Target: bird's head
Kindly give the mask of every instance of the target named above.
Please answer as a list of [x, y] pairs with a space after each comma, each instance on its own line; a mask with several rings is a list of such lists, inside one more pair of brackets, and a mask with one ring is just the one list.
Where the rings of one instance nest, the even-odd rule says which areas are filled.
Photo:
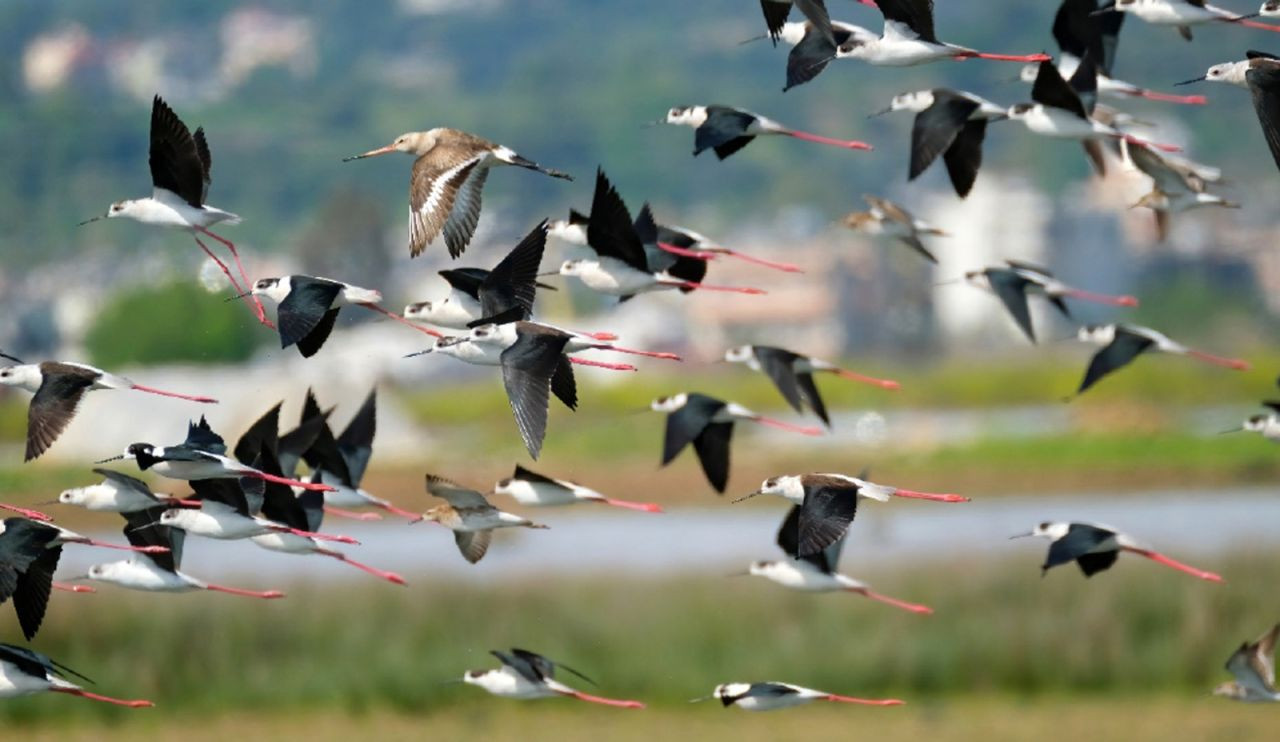
[[586, 272], [594, 263], [594, 261], [581, 259], [577, 260], [567, 260], [562, 263], [559, 269], [559, 274], [566, 276], [579, 276]]
[[281, 302], [286, 298], [290, 291], [289, 283], [286, 279], [275, 277], [261, 278], [255, 282], [250, 292], [253, 296], [265, 296], [277, 302]]
[[357, 155], [345, 158], [344, 161], [368, 158], [395, 152], [399, 152], [419, 156], [426, 154], [436, 145], [440, 129], [433, 129], [423, 132], [409, 132], [399, 135], [388, 145]]
[[756, 494], [765, 495], [774, 495], [783, 497], [793, 501], [804, 501], [804, 488], [799, 476], [786, 475], [769, 478], [763, 481]]
[[0, 385], [20, 387], [32, 392], [37, 391], [41, 385], [42, 377], [39, 366], [32, 364], [22, 364], [18, 365], [0, 368]]
[[1086, 342], [1098, 344], [1108, 344], [1114, 340], [1116, 329], [1115, 325], [1086, 325], [1077, 330], [1077, 339], [1082, 342]]
[[1065, 522], [1042, 522], [1038, 524], [1029, 532], [1016, 535], [1010, 538], [1040, 537], [1047, 538], [1051, 540], [1057, 540], [1065, 536], [1070, 528], [1070, 524]]
[[930, 107], [934, 101], [934, 96], [932, 90], [920, 90], [898, 94], [892, 99], [889, 106], [873, 115], [877, 115], [900, 111], [920, 112]]
[[753, 356], [753, 346], [749, 345], [743, 345], [728, 349], [725, 353], [723, 360], [727, 362], [738, 363], [748, 362]]
[[1246, 697], [1246, 692], [1244, 688], [1234, 681], [1228, 681], [1220, 684], [1213, 689], [1213, 695], [1219, 697], [1224, 697], [1234, 699], [1242, 699]]
[[1268, 0], [1262, 4], [1259, 13], [1260, 15], [1266, 17], [1272, 17], [1280, 15], [1280, 0]]
[[1019, 71], [1017, 80], [1024, 83], [1034, 83], [1039, 71], [1039, 64], [1025, 64]]
[[90, 491], [96, 487], [101, 487], [101, 485], [95, 485], [88, 487], [81, 487], [64, 490], [57, 496], [57, 503], [68, 505], [81, 505], [89, 499], [90, 495]]
[[705, 106], [677, 106], [669, 109], [665, 117], [660, 123], [666, 123], [675, 125], [700, 126], [707, 120], [707, 112]]
[[750, 690], [750, 685], [745, 683], [738, 683], [737, 682], [717, 685], [713, 692], [712, 697], [720, 701], [726, 706], [731, 704], [733, 700], [741, 697]]
[[1241, 427], [1241, 430], [1251, 432], [1261, 432], [1265, 431], [1271, 418], [1270, 416], [1260, 414], [1251, 416], [1247, 418]]
[[857, 231], [861, 231], [878, 225], [879, 221], [873, 213], [866, 211], [850, 212], [842, 218], [840, 223], [845, 227]]
[[654, 411], [663, 412], [673, 412], [682, 408], [688, 402], [688, 396], [684, 393], [680, 393], [675, 395], [662, 397], [656, 399], [651, 402], [650, 409]]
[[433, 309], [433, 303], [430, 301], [423, 301], [407, 305], [403, 311], [403, 316], [408, 319], [419, 318], [429, 316]]
[[754, 576], [768, 576], [775, 568], [778, 562], [766, 560], [759, 560], [751, 563], [748, 568], [747, 574]]

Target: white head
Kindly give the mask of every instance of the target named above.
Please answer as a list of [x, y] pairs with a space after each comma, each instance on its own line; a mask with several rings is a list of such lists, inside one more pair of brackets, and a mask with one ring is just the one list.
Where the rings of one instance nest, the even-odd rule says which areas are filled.
[[985, 289], [990, 287], [990, 283], [985, 270], [970, 270], [963, 273], [963, 281], [972, 286]]
[[1055, 541], [1065, 537], [1070, 527], [1070, 523], [1064, 522], [1042, 522], [1035, 527], [1030, 533], [1023, 535], [1047, 538]]
[[190, 521], [193, 515], [199, 511], [182, 508], [172, 508], [163, 511], [158, 518], [158, 523], [161, 525], [181, 528], [185, 528], [186, 524]]
[[882, 112], [910, 111], [919, 113], [934, 104], [934, 93], [930, 90], [921, 90], [899, 94], [893, 98], [888, 109]]
[[488, 690], [501, 673], [501, 670], [470, 670], [465, 672], [462, 678], [463, 683], [479, 686]]
[[278, 303], [283, 301], [289, 294], [291, 290], [291, 281], [286, 277], [282, 278], [265, 278], [257, 280], [251, 290], [251, 294], [257, 296], [264, 296], [269, 298]]
[[19, 387], [34, 392], [38, 390], [42, 381], [42, 374], [38, 365], [32, 364], [23, 364], [0, 368], [0, 384]]
[[671, 396], [661, 397], [651, 402], [651, 410], [661, 412], [673, 412], [682, 408], [688, 402], [688, 397], [686, 393], [681, 393]]
[[578, 259], [576, 260], [567, 260], [562, 263], [559, 269], [560, 275], [569, 276], [580, 276], [591, 271], [599, 266], [599, 261], [588, 259]]
[[105, 218], [129, 217], [141, 209], [139, 200], [124, 200], [112, 203], [105, 214]]
[[690, 126], [697, 127], [702, 125], [707, 119], [707, 111], [705, 106], [681, 106], [671, 108], [667, 113], [664, 121], [669, 124]]
[[1259, 15], [1266, 17], [1275, 17], [1280, 16], [1280, 0], [1268, 0], [1260, 5]]
[[753, 562], [749, 565], [748, 574], [754, 576], [759, 576], [767, 578], [780, 569], [780, 563], [775, 561], [762, 560]]
[[750, 361], [754, 356], [753, 346], [749, 345], [742, 345], [730, 349], [725, 352], [724, 361], [736, 363], [742, 363]]
[[1110, 343], [1114, 340], [1116, 332], [1116, 327], [1113, 323], [1109, 325], [1086, 325], [1080, 328], [1077, 333], [1077, 338], [1079, 341], [1105, 345]]
[[117, 561], [94, 565], [89, 568], [85, 576], [90, 580], [112, 581], [133, 562], [129, 560]]
[[747, 693], [751, 688], [750, 684], [744, 683], [724, 683], [716, 686], [711, 697], [723, 701], [727, 699], [736, 699]]
[[1274, 413], [1271, 415], [1255, 415], [1246, 419], [1240, 428], [1244, 431], [1261, 433], [1266, 431], [1269, 425], [1274, 418]]
[[759, 494], [780, 496], [797, 503], [802, 502], [804, 498], [804, 489], [800, 476], [790, 475], [769, 478], [763, 481], [758, 491]]
[[64, 490], [58, 495], [57, 502], [61, 504], [76, 506], [84, 505], [92, 500], [101, 498], [105, 499], [114, 496], [117, 492], [116, 488], [109, 483], [104, 483]]
[[[429, 317], [433, 310], [434, 302], [426, 301], [413, 303], [406, 306], [403, 311], [403, 316], [407, 319], [417, 319]], [[448, 296], [444, 300], [437, 303], [442, 305], [448, 302]]]
[[1038, 75], [1039, 68], [1039, 64], [1026, 64], [1019, 70], [1018, 80], [1025, 83], [1033, 83]]
[[560, 220], [553, 220], [548, 223], [547, 232], [548, 236], [556, 238], [571, 244], [585, 246], [587, 242], [586, 232], [588, 218], [575, 211], [570, 211], [570, 219]]
[[506, 344], [514, 341], [515, 335], [515, 326], [513, 322], [503, 324], [487, 324], [476, 327], [471, 330], [469, 336], [470, 341], [477, 344], [495, 343], [500, 344]]

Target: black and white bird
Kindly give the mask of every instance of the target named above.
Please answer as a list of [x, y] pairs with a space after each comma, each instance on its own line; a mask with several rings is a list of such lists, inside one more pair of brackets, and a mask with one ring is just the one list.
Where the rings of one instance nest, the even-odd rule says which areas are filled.
[[398, 152], [412, 155], [416, 158], [412, 170], [409, 191], [410, 198], [409, 245], [411, 258], [419, 255], [442, 233], [451, 257], [456, 258], [463, 253], [473, 236], [479, 221], [483, 188], [491, 168], [506, 165], [517, 166], [559, 179], [572, 180], [569, 174], [543, 167], [510, 149], [469, 133], [449, 128], [435, 128], [427, 131], [404, 133], [386, 146], [343, 159], [349, 161]]
[[66, 678], [73, 676], [87, 683], [93, 683], [90, 679], [36, 651], [8, 644], [0, 644], [0, 698], [15, 698], [42, 692], [55, 692], [131, 708], [150, 707], [155, 705], [149, 700], [123, 700], [87, 691]]
[[522, 649], [514, 648], [507, 652], [491, 650], [491, 654], [498, 659], [502, 666], [498, 669], [466, 671], [461, 680], [467, 684], [475, 685], [496, 696], [523, 700], [563, 696], [598, 704], [626, 708], [645, 708], [644, 704], [638, 701], [610, 699], [585, 693], [570, 687], [554, 679], [556, 667], [563, 668], [589, 683], [596, 684], [584, 675], [562, 663], [556, 663], [541, 655]]
[[332, 487], [319, 483], [309, 483], [264, 473], [248, 465], [225, 456], [226, 446], [222, 438], [213, 431], [203, 416], [198, 423], [189, 423], [187, 438], [182, 443], [164, 447], [142, 442], [131, 444], [123, 454], [98, 462], [103, 463], [119, 460], [134, 461], [141, 471], [149, 471], [167, 478], [191, 481], [206, 479], [258, 479], [275, 482], [308, 490], [330, 491]]
[[718, 699], [725, 708], [732, 706], [748, 711], [769, 711], [803, 705], [817, 700], [875, 706], [891, 706], [902, 705], [906, 702], [896, 699], [867, 699], [834, 694], [788, 683], [769, 681], [750, 683], [736, 682], [717, 685], [710, 696], [694, 699], [690, 702]]
[[[830, 33], [826, 33], [821, 26], [810, 21], [783, 23], [776, 37], [793, 47], [788, 56], [784, 92], [812, 80], [825, 69], [827, 65], [837, 57], [837, 50], [857, 42], [874, 41], [879, 35], [875, 32], [854, 24], [838, 21], [829, 21]], [[748, 39], [745, 43], [769, 37], [767, 35]]]
[[913, 180], [920, 175], [941, 155], [954, 191], [963, 199], [972, 189], [982, 162], [982, 148], [987, 126], [991, 122], [1008, 119], [1006, 108], [971, 93], [944, 88], [934, 88], [899, 94], [894, 97], [888, 107], [877, 112], [873, 116], [904, 110], [914, 112], [908, 179]]
[[[1203, 95], [1180, 96], [1158, 92], [1112, 77], [1121, 27], [1126, 16], [1122, 13], [1098, 13], [1098, 0], [1063, 0], [1055, 16], [1052, 33], [1060, 51], [1056, 65], [1064, 78], [1071, 78], [1081, 59], [1088, 53], [1097, 65], [1097, 95], [1114, 99], [1144, 98], [1148, 100], [1181, 104], [1202, 105], [1208, 103]], [[1034, 81], [1038, 71], [1035, 65], [1024, 66], [1020, 79], [1029, 83]]]
[[496, 482], [493, 493], [510, 496], [524, 506], [557, 506], [588, 502], [600, 503], [621, 508], [657, 513], [662, 512], [662, 508], [655, 503], [636, 502], [608, 497], [594, 490], [571, 481], [556, 479], [542, 475], [516, 464], [512, 475]]
[[804, 516], [804, 507], [798, 505], [790, 508], [777, 535], [777, 544], [789, 558], [785, 560], [756, 561], [749, 566], [747, 574], [762, 577], [790, 589], [806, 592], [851, 592], [916, 614], [929, 615], [934, 611], [927, 606], [906, 602], [871, 591], [868, 585], [836, 571], [845, 538], [843, 533], [823, 549], [801, 557], [801, 520]]
[[853, 38], [837, 49], [836, 58], [854, 58], [879, 66], [911, 66], [945, 59], [960, 60], [975, 58], [1015, 62], [1039, 62], [1050, 58], [1045, 54], [1015, 55], [988, 53], [940, 41], [935, 34], [933, 12], [933, 0], [874, 0], [884, 19], [883, 33], [878, 37], [868, 40]]
[[733, 363], [745, 363], [750, 369], [764, 373], [796, 412], [801, 412], [806, 404], [829, 428], [831, 424], [826, 407], [813, 378], [815, 373], [830, 373], [847, 379], [893, 391], [900, 389], [899, 382], [862, 375], [816, 358], [778, 347], [762, 345], [742, 345], [727, 350], [723, 361]]
[[1208, 581], [1221, 582], [1222, 578], [1216, 574], [1185, 565], [1150, 549], [1112, 528], [1094, 524], [1075, 522], [1044, 522], [1028, 533], [1016, 535], [1010, 538], [1018, 538], [1035, 536], [1049, 539], [1051, 544], [1042, 568], [1042, 574], [1054, 567], [1075, 561], [1087, 578], [1110, 567], [1115, 563], [1121, 551], [1137, 554], [1169, 567]]
[[926, 248], [921, 239], [921, 235], [947, 236], [946, 232], [916, 218], [908, 211], [896, 203], [880, 197], [864, 194], [863, 198], [870, 207], [868, 211], [849, 213], [842, 218], [841, 223], [849, 229], [871, 235], [890, 237], [899, 241], [913, 250], [932, 263], [937, 263], [936, 257]]
[[1081, 394], [1105, 376], [1129, 364], [1142, 353], [1157, 352], [1188, 356], [1207, 363], [1241, 371], [1248, 370], [1250, 366], [1246, 361], [1217, 356], [1193, 349], [1174, 341], [1167, 336], [1150, 328], [1127, 324], [1110, 324], [1106, 325], [1091, 325], [1080, 328], [1077, 336], [1080, 341], [1104, 346], [1091, 360], [1083, 380], [1076, 394]]
[[1236, 679], [1222, 683], [1214, 691], [1214, 695], [1247, 702], [1280, 702], [1280, 693], [1275, 684], [1275, 653], [1277, 641], [1280, 636], [1280, 623], [1252, 642], [1244, 642], [1230, 657], [1225, 667]]
[[[696, 290], [724, 291], [751, 294], [764, 294], [761, 290], [753, 288], [714, 286], [702, 283], [707, 270], [707, 260], [672, 254], [659, 248], [659, 230], [647, 204], [634, 221], [625, 203], [602, 169], [598, 168], [591, 211], [585, 231], [585, 245], [595, 253], [595, 258], [565, 260], [557, 271], [560, 275], [576, 277], [593, 291], [627, 300], [640, 293], [677, 289], [685, 293]], [[577, 233], [568, 236], [575, 240]]]
[[1238, 209], [1240, 205], [1208, 191], [1210, 185], [1222, 181], [1221, 170], [1171, 155], [1162, 154], [1148, 147], [1129, 144], [1125, 142], [1122, 147], [1130, 163], [1152, 179], [1152, 190], [1140, 198], [1131, 208], [1148, 208], [1153, 211], [1157, 238], [1161, 242], [1168, 238], [1170, 215], [1202, 207], [1213, 206]]
[[0, 604], [11, 598], [24, 636], [28, 641], [34, 637], [43, 621], [52, 588], [52, 578], [61, 554], [61, 546], [58, 542], [59, 530], [25, 518], [7, 518], [0, 525]]
[[798, 426], [758, 414], [734, 402], [729, 402], [696, 392], [691, 392], [655, 399], [650, 406], [653, 411], [667, 413], [662, 460], [662, 466], [669, 464], [685, 447], [692, 444], [704, 473], [715, 490], [721, 494], [725, 491], [729, 475], [730, 445], [734, 423], [740, 419], [787, 431], [814, 436], [823, 434], [820, 428]]
[[131, 380], [86, 364], [70, 362], [48, 361], [37, 364], [27, 364], [13, 356], [0, 352], [0, 357], [10, 360], [19, 365], [0, 368], [0, 384], [22, 388], [34, 394], [28, 408], [28, 427], [24, 460], [29, 461], [43, 454], [66, 428], [74, 416], [81, 399], [86, 392], [101, 389], [127, 389], [202, 403], [217, 403], [217, 399], [201, 396], [191, 396], [140, 385]]
[[841, 539], [854, 519], [859, 502], [866, 498], [886, 503], [891, 497], [929, 500], [948, 503], [968, 502], [971, 498], [951, 493], [929, 493], [873, 483], [865, 479], [866, 474], [856, 477], [841, 474], [812, 473], [800, 475], [787, 475], [765, 479], [757, 490], [735, 500], [734, 503], [762, 495], [771, 495], [781, 497], [799, 507], [797, 545], [792, 549], [798, 556], [806, 557], [818, 554]]
[[[202, 127], [193, 134], [157, 94], [153, 99], [151, 115], [149, 161], [153, 190], [151, 197], [113, 202], [104, 215], [84, 221], [82, 225], [105, 218], [128, 218], [145, 224], [189, 230], [205, 254], [219, 266], [236, 292], [247, 291], [249, 282], [234, 244], [208, 229], [221, 223], [232, 225], [239, 224], [240, 216], [208, 205], [206, 201], [210, 181], [211, 155]], [[241, 280], [239, 284], [225, 263], [218, 259], [199, 237], [202, 233], [224, 244], [232, 254]], [[262, 324], [269, 324], [260, 302], [250, 297], [248, 302]]]
[[873, 146], [861, 141], [835, 139], [789, 128], [776, 121], [744, 109], [715, 104], [671, 107], [664, 118], [656, 122], [695, 128], [695, 143], [692, 155], [696, 156], [708, 149], [712, 149], [721, 161], [744, 147], [758, 136], [787, 136], [806, 141], [854, 150], [871, 150]]
[[1202, 81], [1221, 82], [1248, 88], [1251, 94], [1256, 114], [1274, 161], [1280, 168], [1280, 57], [1271, 53], [1249, 50], [1244, 60], [1218, 64], [1210, 67], [1204, 76], [1179, 83], [1186, 84]]
[[493, 507], [480, 492], [459, 485], [447, 479], [426, 474], [426, 491], [434, 496], [446, 500], [444, 504], [434, 506], [422, 514], [416, 521], [437, 523], [453, 531], [458, 549], [467, 561], [474, 564], [484, 556], [489, 546], [493, 530], [498, 528], [517, 527], [544, 529], [549, 527]]
[[1138, 300], [1131, 296], [1112, 296], [1081, 290], [1063, 283], [1045, 268], [1027, 262], [1007, 260], [1005, 266], [996, 266], [965, 272], [964, 280], [967, 284], [991, 293], [997, 297], [1022, 331], [1032, 343], [1036, 342], [1028, 301], [1028, 295], [1044, 296], [1065, 318], [1072, 318], [1065, 299], [1070, 298], [1115, 306], [1138, 307]]
[[1252, 415], [1245, 420], [1240, 427], [1225, 431], [1223, 433], [1248, 432], [1257, 433], [1267, 440], [1274, 442], [1280, 442], [1280, 400], [1266, 400], [1259, 403], [1269, 411], [1264, 414]]
[[805, 18], [807, 23], [813, 26], [817, 34], [832, 43], [832, 23], [824, 0], [759, 0], [768, 32], [767, 36], [776, 45], [777, 41], [782, 38], [786, 26], [790, 25], [787, 20], [793, 5]]
[[556, 290], [550, 286], [538, 282], [537, 278], [546, 242], [548, 221], [544, 221], [537, 226], [491, 270], [476, 268], [453, 268], [439, 271], [439, 275], [449, 284], [450, 292], [441, 300], [410, 303], [403, 311], [404, 318], [447, 328], [461, 330], [484, 324], [531, 319], [537, 289]]
[[[670, 225], [654, 224], [656, 228], [656, 246], [660, 249], [678, 256], [695, 258], [708, 261], [723, 256], [739, 259], [747, 262], [785, 272], [800, 273], [805, 271], [795, 264], [763, 259], [725, 247], [702, 234], [686, 228]], [[637, 218], [637, 231], [641, 234], [642, 240], [646, 238], [644, 219], [652, 220], [652, 213], [647, 203]]]
[[1264, 68], [1280, 59], [1280, 55], [1256, 50], [1247, 50], [1244, 60], [1214, 64], [1208, 68], [1205, 74], [1199, 77], [1186, 80], [1175, 84], [1179, 86], [1202, 82], [1215, 82], [1227, 84], [1242, 88], [1249, 88], [1248, 72], [1255, 67]]
[[163, 508], [125, 513], [125, 537], [136, 547], [161, 548], [167, 550], [160, 553], [137, 553], [124, 560], [94, 565], [81, 578], [134, 590], [153, 592], [186, 592], [203, 590], [264, 599], [284, 598], [285, 594], [279, 590], [254, 591], [205, 582], [180, 571], [185, 536], [184, 531], [160, 524]]
[[[252, 295], [266, 297], [277, 303], [277, 317], [281, 348], [295, 346], [304, 358], [313, 356], [318, 352], [331, 333], [341, 308], [345, 306], [359, 306], [379, 313], [396, 320], [406, 321], [399, 316], [379, 306], [382, 296], [380, 292], [327, 278], [301, 275], [258, 279], [251, 290]], [[440, 333], [433, 333], [417, 326], [409, 324], [416, 329], [438, 337]]]
[[1192, 26], [1219, 22], [1232, 23], [1251, 28], [1280, 32], [1280, 27], [1249, 20], [1249, 17], [1209, 4], [1204, 0], [1111, 0], [1101, 6], [1096, 12], [1100, 14], [1114, 12], [1129, 13], [1150, 24], [1173, 26], [1187, 42], [1192, 39]]
[[95, 512], [127, 513], [163, 506], [185, 505], [191, 507], [199, 507], [199, 502], [156, 493], [143, 481], [123, 473], [103, 468], [95, 468], [91, 470], [104, 478], [100, 483], [63, 490], [58, 497], [56, 503], [79, 507]]

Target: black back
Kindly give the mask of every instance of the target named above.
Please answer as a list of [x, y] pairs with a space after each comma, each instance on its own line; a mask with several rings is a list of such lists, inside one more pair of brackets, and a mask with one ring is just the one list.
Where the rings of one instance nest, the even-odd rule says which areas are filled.
[[48, 679], [66, 674], [75, 676], [88, 683], [94, 683], [91, 679], [51, 659], [47, 656], [33, 650], [13, 645], [0, 643], [0, 661], [5, 661], [17, 667], [21, 672], [35, 678]]
[[1097, 79], [1098, 69], [1093, 52], [1088, 52], [1081, 59], [1079, 64], [1068, 82], [1069, 86], [1077, 93], [1086, 111], [1091, 115], [1096, 105], [1097, 97]]
[[461, 267], [438, 271], [438, 273], [452, 288], [461, 292], [478, 301], [480, 287], [484, 280], [489, 274], [490, 270], [474, 267]]
[[168, 552], [148, 554], [138, 554], [134, 558], [146, 558], [165, 571], [174, 572], [180, 567], [186, 531], [159, 524], [160, 516], [168, 508], [160, 506], [140, 511], [123, 514], [127, 524], [122, 532], [130, 544], [136, 547], [157, 546], [168, 548]]
[[336, 441], [338, 450], [346, 466], [347, 473], [353, 485], [358, 486], [364, 475], [371, 457], [373, 440], [376, 434], [376, 388], [371, 390], [360, 408], [348, 423]]
[[944, 88], [937, 88], [932, 91], [934, 103], [917, 115], [913, 124], [909, 179], [914, 179], [924, 172], [935, 159], [949, 149], [966, 126], [970, 117], [981, 106], [978, 102]]
[[1098, 9], [1096, 0], [1063, 0], [1055, 16], [1052, 32], [1059, 49], [1064, 53], [1080, 59], [1089, 54], [1097, 61], [1099, 71], [1108, 76], [1112, 74], [1120, 29], [1126, 14], [1118, 12], [1093, 15]]
[[[1115, 535], [1114, 531], [1087, 524], [1071, 523], [1066, 536], [1051, 542], [1042, 570], [1046, 571], [1050, 568], [1086, 557], [1090, 552]], [[1097, 560], [1086, 560], [1093, 562], [1091, 566], [1097, 566]], [[1114, 551], [1110, 562], [1115, 560]], [[1080, 567], [1084, 569], [1083, 562]], [[1087, 575], [1093, 573], [1086, 571]]]
[[1280, 168], [1280, 64], [1272, 63], [1260, 63], [1250, 68], [1245, 75], [1252, 97], [1256, 113], [1262, 128], [1264, 136], [1276, 164]]
[[1113, 341], [1095, 354], [1092, 358], [1077, 394], [1081, 394], [1106, 375], [1130, 363], [1139, 355], [1153, 346], [1153, 341], [1143, 336], [1128, 332], [1118, 327]]
[[516, 463], [512, 479], [542, 484], [563, 488], [562, 484], [554, 479], [534, 472]]
[[201, 129], [193, 137], [187, 127], [157, 94], [153, 100], [151, 119], [149, 161], [153, 186], [170, 191], [181, 198], [194, 208], [202, 208], [209, 181], [210, 154]]
[[592, 685], [597, 684], [593, 680], [576, 670], [562, 663], [555, 662], [539, 654], [518, 648], [513, 648], [507, 653], [492, 649], [490, 653], [506, 666], [510, 667], [527, 680], [538, 685], [546, 679], [553, 678], [557, 667], [561, 667]]
[[564, 349], [569, 339], [569, 335], [521, 322], [517, 329], [517, 341], [501, 353], [501, 364], [505, 389], [522, 438], [532, 458], [537, 459], [545, 435], [550, 391], [553, 377], [558, 376]]
[[320, 412], [312, 390], [308, 389], [307, 396], [298, 426], [279, 436], [277, 448], [278, 459], [285, 476], [294, 477], [299, 463], [321, 433], [322, 429], [327, 430], [327, 413]]
[[794, 553], [801, 558], [820, 554], [842, 539], [855, 518], [858, 501], [858, 484], [833, 479], [805, 484], [805, 493], [799, 516], [799, 542]]
[[1088, 112], [1076, 91], [1066, 82], [1051, 61], [1042, 61], [1039, 67], [1032, 91], [1032, 98], [1036, 103], [1065, 110], [1083, 119], [1088, 119]]
[[684, 447], [693, 442], [711, 422], [716, 413], [727, 405], [724, 401], [698, 393], [689, 393], [685, 405], [667, 415], [662, 464], [666, 465], [676, 457]]
[[[666, 242], [665, 236], [673, 236], [682, 234], [656, 224], [650, 205], [646, 202], [642, 207], [633, 225], [645, 251], [647, 264], [653, 272], [665, 272], [674, 278], [695, 283], [702, 282], [708, 269], [708, 261], [686, 256], [680, 256], [657, 247], [658, 241]], [[687, 236], [683, 236], [675, 243], [667, 242], [679, 247], [688, 247], [692, 242]], [[693, 287], [680, 287], [679, 292], [686, 293], [693, 291]]]
[[982, 162], [982, 148], [988, 121], [984, 119], [976, 119], [967, 122], [952, 144], [943, 154], [944, 163], [955, 192], [962, 198], [966, 197], [972, 189]]
[[300, 275], [289, 276], [290, 292], [277, 308], [280, 339], [282, 349], [296, 344], [304, 357], [309, 357], [319, 350], [331, 331], [338, 312], [332, 305], [343, 289], [342, 284], [324, 279]]
[[749, 143], [755, 136], [745, 134], [756, 118], [755, 114], [722, 105], [706, 105], [707, 118], [695, 131], [695, 145], [693, 153], [696, 156], [707, 149], [713, 149], [722, 161]]
[[279, 421], [279, 413], [283, 403], [277, 403], [252, 424], [240, 437], [234, 449], [234, 457], [241, 462], [253, 466], [255, 460], [263, 450], [270, 451], [274, 455], [279, 445], [278, 431]]
[[1029, 281], [1013, 270], [1001, 268], [988, 268], [984, 272], [993, 291], [1020, 328], [1031, 342], [1036, 343], [1026, 292]]
[[776, 537], [776, 542], [780, 549], [791, 558], [807, 562], [824, 574], [833, 574], [838, 566], [839, 558], [843, 545], [843, 537], [835, 539], [825, 549], [804, 556], [800, 555], [801, 522], [803, 506], [795, 505], [787, 513]]
[[932, 0], [875, 0], [886, 21], [894, 21], [905, 24], [915, 31], [923, 41], [937, 43], [934, 29]]
[[729, 706], [743, 699], [751, 697], [762, 698], [779, 698], [794, 695], [799, 692], [794, 688], [780, 683], [766, 682], [751, 683], [744, 693], [734, 696], [721, 696], [722, 705]]
[[766, 374], [790, 406], [797, 412], [802, 412], [802, 398], [800, 389], [796, 382], [796, 373], [793, 365], [801, 356], [789, 350], [771, 346], [754, 345], [752, 349], [754, 357], [759, 364], [762, 372]]

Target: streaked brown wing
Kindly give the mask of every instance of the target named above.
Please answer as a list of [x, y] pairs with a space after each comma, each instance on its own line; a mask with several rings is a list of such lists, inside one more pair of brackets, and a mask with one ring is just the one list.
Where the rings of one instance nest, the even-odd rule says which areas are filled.
[[[457, 200], [459, 191], [474, 172], [486, 154], [469, 146], [441, 143], [418, 159], [413, 166], [410, 188], [411, 211], [409, 232], [411, 257], [419, 255], [444, 229]], [[479, 201], [477, 193], [474, 207], [478, 217]]]
[[875, 196], [865, 195], [864, 198], [871, 207], [882, 212], [886, 218], [909, 227], [914, 227], [914, 219], [895, 203]]
[[479, 561], [486, 553], [491, 540], [492, 531], [487, 530], [472, 532], [454, 532], [455, 541], [461, 553], [468, 562], [473, 564]]
[[464, 487], [446, 479], [430, 474], [426, 474], [426, 489], [432, 495], [443, 499], [456, 508], [481, 507], [489, 507], [488, 501], [477, 491]]

